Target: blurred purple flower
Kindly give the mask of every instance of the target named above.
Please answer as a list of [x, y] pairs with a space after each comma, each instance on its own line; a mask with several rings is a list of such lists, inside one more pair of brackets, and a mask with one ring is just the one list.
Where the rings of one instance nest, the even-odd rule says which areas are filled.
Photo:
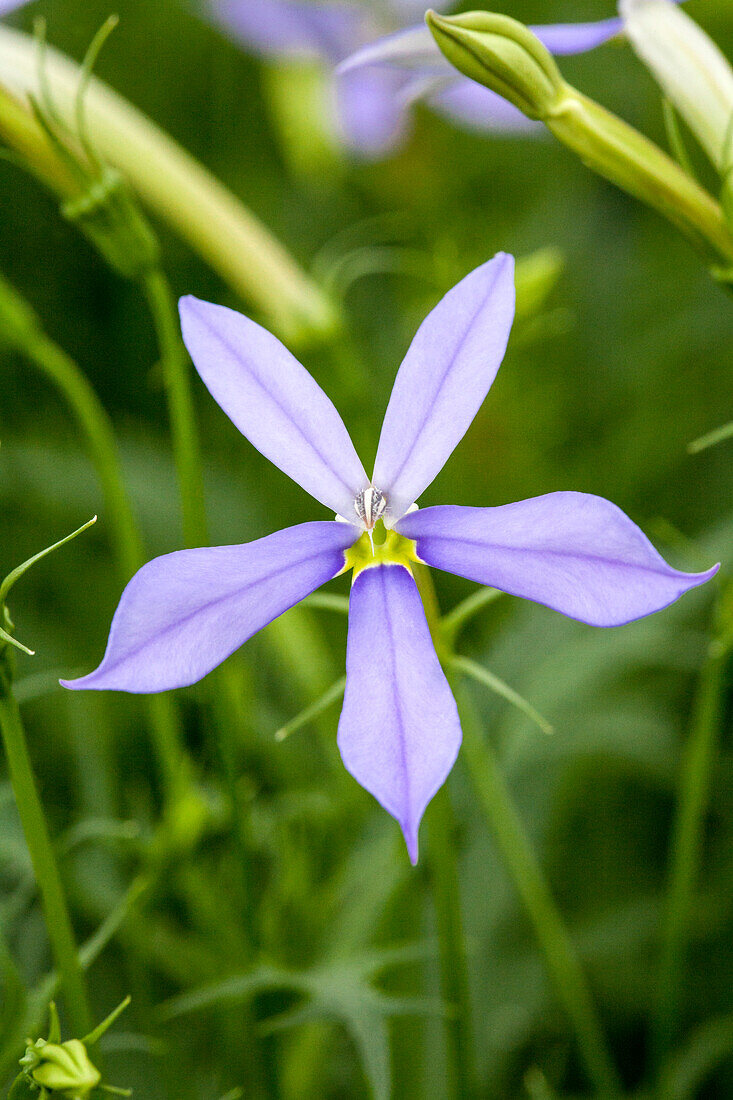
[[[559, 492], [495, 508], [445, 506], [416, 510], [414, 502], [436, 477], [478, 412], [503, 358], [514, 314], [513, 259], [500, 253], [456, 285], [423, 321], [397, 374], [381, 432], [372, 480], [367, 476], [337, 410], [309, 374], [273, 335], [235, 311], [188, 297], [181, 300], [182, 333], [199, 374], [216, 401], [255, 448], [336, 515], [338, 520], [308, 522], [243, 545], [183, 550], [147, 563], [128, 583], [114, 617], [105, 656], [96, 671], [64, 687], [157, 692], [195, 683], [268, 623], [347, 568], [354, 567], [346, 658], [347, 682], [337, 741], [346, 768], [401, 824], [411, 861], [417, 860], [417, 835], [422, 814], [453, 766], [462, 739], [457, 708], [433, 646], [410, 563], [417, 561], [526, 597], [591, 625], [615, 626], [659, 610], [716, 573], [682, 574], [668, 565], [632, 521], [606, 499], [580, 493]], [[385, 543], [370, 549], [373, 528], [382, 516], [388, 529]]]
[[[470, 128], [490, 132], [542, 132], [542, 125], [530, 120], [511, 104], [488, 89], [461, 75], [444, 59], [427, 27], [420, 24], [393, 33], [364, 46], [340, 63], [337, 70], [338, 80], [352, 80], [364, 73], [391, 73], [395, 82], [401, 81], [400, 101], [403, 108], [420, 99], [458, 123]], [[624, 23], [620, 15], [599, 21], [529, 26], [533, 32], [555, 56], [566, 56], [588, 52], [624, 32]]]
[[29, 0], [0, 0], [0, 17], [6, 15], [29, 2]]
[[[446, 80], [447, 63], [442, 63], [437, 81], [430, 79], [430, 88], [423, 87], [425, 74], [383, 64], [358, 66], [338, 77], [334, 84], [336, 128], [343, 142], [362, 157], [377, 158], [394, 149], [406, 134], [409, 122], [407, 109], [412, 101], [425, 95], [436, 110], [471, 128], [510, 132], [540, 129], [497, 95], [464, 78], [455, 79], [455, 73], [449, 72]], [[428, 6], [425, 0], [386, 0], [378, 6], [351, 0], [330, 3], [320, 0], [207, 0], [216, 21], [245, 48], [267, 58], [318, 57], [331, 69], [387, 32], [398, 30], [424, 13]], [[432, 5], [437, 10], [450, 10], [456, 0], [443, 0]]]

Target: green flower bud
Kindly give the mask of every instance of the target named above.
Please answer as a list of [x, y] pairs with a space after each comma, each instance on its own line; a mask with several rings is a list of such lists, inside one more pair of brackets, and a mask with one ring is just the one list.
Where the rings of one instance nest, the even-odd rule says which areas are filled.
[[557, 99], [563, 86], [561, 75], [551, 54], [533, 33], [521, 23], [507, 16], [481, 11], [467, 13], [451, 17], [442, 17], [429, 10], [425, 18], [438, 46], [448, 61], [463, 74], [504, 97], [532, 119], [544, 119]]
[[101, 1075], [89, 1058], [85, 1047], [81, 1041], [74, 1039], [61, 1044], [46, 1043], [36, 1051], [39, 1057], [39, 1064], [29, 1072], [34, 1083], [51, 1093], [58, 1093], [68, 1100], [83, 1100], [100, 1083]]

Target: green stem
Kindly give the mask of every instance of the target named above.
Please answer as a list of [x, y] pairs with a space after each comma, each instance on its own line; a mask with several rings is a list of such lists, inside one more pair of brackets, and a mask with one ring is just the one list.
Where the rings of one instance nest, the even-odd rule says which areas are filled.
[[[107, 518], [122, 582], [126, 583], [144, 561], [142, 543], [125, 486], [112, 424], [97, 395], [77, 363], [44, 333], [40, 321], [26, 301], [0, 276], [0, 335], [22, 354], [57, 387], [67, 402], [85, 438], [103, 493]], [[172, 701], [168, 697], [158, 695], [147, 697], [147, 707], [163, 786], [167, 799], [174, 800], [187, 789], [190, 777], [190, 764], [181, 743], [179, 724]]]
[[461, 707], [463, 734], [462, 758], [468, 770], [481, 806], [491, 828], [508, 871], [532, 923], [558, 997], [573, 1024], [580, 1052], [589, 1078], [598, 1096], [611, 1097], [621, 1094], [620, 1082], [610, 1057], [587, 983], [571, 940], [532, 849], [491, 746], [479, 733], [475, 717], [467, 700], [463, 700]]
[[91, 1029], [91, 1017], [83, 975], [68, 909], [51, 841], [33, 773], [20, 712], [12, 692], [10, 677], [6, 670], [0, 670], [0, 726], [16, 803], [42, 901], [48, 934], [56, 966], [60, 976], [72, 1032], [79, 1037]]
[[111, 421], [89, 382], [74, 360], [44, 333], [39, 320], [21, 296], [0, 275], [0, 337], [6, 339], [60, 390], [70, 407], [86, 439], [91, 457], [101, 484], [109, 524], [121, 574], [126, 580], [139, 566], [142, 559], [142, 547], [123, 480]]
[[460, 1100], [466, 1100], [475, 1094], [476, 1071], [474, 1049], [474, 1034], [467, 962], [455, 847], [455, 820], [447, 787], [443, 786], [433, 800], [426, 821], [428, 832], [428, 866], [437, 927], [442, 998], [450, 1012], [445, 1025], [449, 1094]]
[[730, 645], [723, 608], [733, 600], [733, 585], [723, 595], [716, 616], [716, 632], [700, 674], [690, 733], [682, 761], [676, 818], [673, 828], [665, 917], [663, 924], [656, 1013], [653, 1028], [653, 1056], [655, 1068], [660, 1066], [674, 1041], [679, 1026], [682, 979], [692, 916], [694, 894], [701, 862], [706, 811], [708, 807], [711, 777], [722, 718], [722, 704]]
[[190, 382], [190, 372], [187, 355], [181, 340], [177, 312], [166, 276], [158, 267], [144, 273], [142, 285], [155, 327], [164, 374], [170, 421], [172, 444], [181, 500], [184, 541], [187, 547], [205, 546], [209, 541], [205, 510], [201, 455]]

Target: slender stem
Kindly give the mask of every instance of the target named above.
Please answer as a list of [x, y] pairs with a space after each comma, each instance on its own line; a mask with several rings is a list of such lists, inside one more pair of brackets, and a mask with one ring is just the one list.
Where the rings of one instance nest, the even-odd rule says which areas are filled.
[[0, 670], [0, 726], [16, 803], [42, 901], [48, 934], [54, 958], [61, 980], [72, 1030], [77, 1037], [85, 1034], [91, 1029], [91, 1018], [81, 963], [79, 959], [70, 917], [51, 841], [33, 773], [20, 712], [12, 693], [10, 677], [6, 670]]
[[[96, 393], [77, 363], [44, 333], [40, 321], [25, 300], [0, 275], [0, 333], [57, 387], [67, 402], [85, 438], [103, 493], [107, 520], [122, 582], [126, 583], [144, 561], [142, 542], [125, 486], [112, 424]], [[167, 696], [148, 696], [146, 703], [163, 786], [167, 798], [175, 799], [187, 788], [190, 781], [190, 763], [181, 742], [179, 725], [173, 702]]]
[[481, 806], [491, 828], [508, 871], [533, 925], [558, 997], [572, 1022], [585, 1068], [598, 1096], [611, 1097], [621, 1094], [620, 1082], [610, 1057], [587, 983], [569, 935], [540, 868], [490, 744], [480, 733], [468, 699], [463, 699], [461, 706], [463, 733], [462, 759], [468, 770]]
[[181, 500], [184, 541], [188, 547], [205, 546], [208, 541], [200, 447], [189, 377], [188, 359], [181, 340], [177, 314], [169, 284], [165, 275], [158, 267], [148, 271], [143, 278], [143, 288], [155, 327], [164, 372], [173, 450]]
[[0, 275], [0, 330], [5, 338], [60, 390], [71, 409], [84, 435], [102, 487], [106, 509], [121, 573], [127, 579], [139, 566], [142, 559], [142, 547], [121, 472], [118, 452], [111, 421], [89, 382], [75, 361], [44, 333], [39, 320], [19, 294]]
[[434, 798], [426, 819], [429, 843], [428, 864], [438, 937], [441, 991], [443, 1000], [450, 1012], [445, 1025], [449, 1086], [449, 1094], [460, 1100], [466, 1100], [475, 1094], [476, 1070], [474, 1048], [474, 1033], [458, 874], [455, 852], [455, 818], [447, 789], [445, 785]]
[[690, 733], [685, 750], [681, 769], [676, 818], [673, 829], [665, 916], [663, 926], [656, 1012], [653, 1029], [653, 1063], [658, 1069], [669, 1050], [678, 1030], [682, 982], [693, 907], [693, 898], [701, 863], [705, 817], [708, 806], [711, 777], [722, 716], [722, 701], [731, 639], [726, 639], [722, 609], [733, 597], [733, 585], [723, 596], [716, 617], [717, 626], [714, 639], [700, 674]]

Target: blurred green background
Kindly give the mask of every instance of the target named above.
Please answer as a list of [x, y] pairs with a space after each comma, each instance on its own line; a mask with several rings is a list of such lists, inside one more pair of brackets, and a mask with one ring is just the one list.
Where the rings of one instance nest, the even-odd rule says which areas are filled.
[[[553, 140], [488, 139], [463, 132], [418, 108], [411, 140], [395, 156], [371, 165], [318, 151], [282, 127], [276, 99], [297, 94], [305, 71], [275, 71], [244, 55], [182, 3], [164, 0], [38, 0], [13, 20], [26, 29], [42, 13], [51, 43], [77, 59], [112, 9], [122, 17], [96, 71], [204, 162], [274, 231], [305, 268], [328, 277], [358, 249], [371, 270], [344, 288], [345, 335], [331, 346], [302, 350], [301, 358], [336, 402], [368, 469], [396, 369], [420, 320], [445, 289], [501, 248], [521, 257], [551, 245], [564, 257], [563, 271], [539, 313], [518, 321], [502, 368], [483, 410], [422, 502], [489, 506], [565, 488], [608, 496], [638, 522], [674, 566], [692, 570], [731, 560], [733, 473], [730, 442], [690, 457], [687, 442], [731, 418], [733, 305], [669, 224], [589, 173]], [[410, 868], [397, 826], [343, 770], [335, 745], [338, 705], [280, 744], [273, 732], [321, 694], [344, 670], [345, 618], [303, 609], [282, 618], [230, 658], [241, 692], [241, 714], [230, 716], [234, 774], [246, 820], [235, 823], [208, 682], [177, 694], [203, 807], [166, 824], [164, 870], [89, 972], [95, 1015], [100, 1018], [129, 992], [134, 1003], [106, 1040], [105, 1079], [149, 1100], [249, 1096], [335, 1098], [371, 1095], [364, 1064], [376, 1065], [389, 1035], [394, 1097], [448, 1096], [426, 828], [419, 867]], [[591, 982], [600, 1015], [630, 1095], [646, 1080], [671, 823], [698, 671], [706, 653], [714, 593], [709, 585], [651, 619], [611, 631], [594, 630], [508, 596], [469, 625], [460, 650], [509, 682], [556, 727], [547, 738], [501, 698], [469, 688], [485, 736], [492, 741]], [[80, 938], [87, 938], [152, 862], [149, 838], [161, 831], [161, 794], [142, 703], [136, 698], [65, 694], [53, 681], [97, 665], [120, 592], [99, 487], [74, 422], [56, 391], [22, 358], [3, 349], [0, 332], [2, 573], [99, 512], [97, 526], [27, 576], [10, 603], [20, 639], [38, 651], [18, 661], [19, 686], [35, 764]], [[61, 216], [52, 197], [13, 165], [0, 162], [0, 269], [38, 311], [49, 334], [78, 360], [113, 418], [128, 484], [150, 557], [183, 546], [162, 382], [150, 319], [136, 287], [119, 280]], [[589, 1095], [575, 1041], [459, 758], [449, 782], [474, 1013], [480, 1098]], [[733, 1096], [731, 692], [713, 779], [677, 1035], [683, 1067], [669, 1096]], [[213, 543], [243, 542], [323, 514], [319, 507], [244, 441], [195, 378]], [[46, 935], [9, 787], [0, 784], [0, 918], [3, 934], [29, 987], [50, 967]], [[660, 101], [652, 81], [628, 48], [614, 44], [561, 65], [573, 83], [663, 143]], [[319, 997], [252, 981], [251, 996], [163, 1021], [156, 1007], [175, 994], [262, 966], [319, 973]], [[160, 225], [164, 264], [176, 291], [247, 309], [188, 248]], [[517, 1], [510, 13], [529, 22], [601, 18], [612, 12], [599, 0]], [[689, 4], [728, 54], [733, 46], [733, 7]], [[420, 944], [399, 961], [382, 960], [370, 987], [353, 974], [368, 950]], [[467, 582], [437, 573], [438, 599], [446, 611], [473, 589]], [[368, 989], [425, 999], [424, 1010], [396, 1015]], [[305, 1003], [324, 1018], [272, 1022]], [[250, 869], [246, 888], [240, 874], [242, 846]]]

